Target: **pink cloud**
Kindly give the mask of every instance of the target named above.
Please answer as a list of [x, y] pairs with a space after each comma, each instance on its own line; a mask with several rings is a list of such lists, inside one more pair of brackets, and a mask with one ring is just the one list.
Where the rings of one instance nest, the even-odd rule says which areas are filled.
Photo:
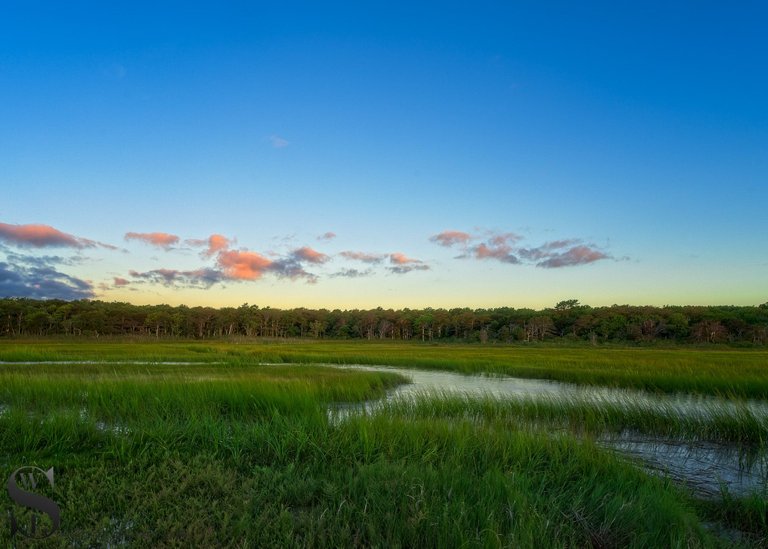
[[218, 234], [214, 234], [209, 237], [208, 242], [208, 248], [205, 252], [207, 256], [211, 256], [220, 251], [228, 249], [230, 245], [230, 240], [223, 236]]
[[319, 264], [325, 263], [330, 259], [327, 255], [317, 251], [309, 247], [305, 246], [293, 251], [291, 255], [296, 261], [306, 261], [310, 263]]
[[534, 248], [522, 248], [517, 251], [521, 257], [533, 261], [538, 261], [552, 256], [556, 254], [555, 250], [556, 250], [577, 244], [581, 241], [577, 239], [564, 239], [560, 240], [552, 241], [546, 243], [541, 246]]
[[448, 230], [432, 236], [429, 240], [442, 246], [449, 247], [457, 244], [466, 245], [471, 240], [472, 236], [465, 232]]
[[390, 254], [390, 262], [397, 265], [403, 265], [413, 263], [423, 263], [422, 261], [417, 259], [409, 258], [403, 253], [398, 252]]
[[523, 239], [523, 237], [514, 233], [509, 232], [507, 233], [501, 233], [493, 235], [488, 241], [492, 246], [500, 247], [504, 246], [508, 246], [509, 242], [515, 243]]
[[257, 253], [248, 251], [227, 250], [219, 252], [217, 259], [217, 263], [222, 269], [225, 275], [229, 278], [237, 280], [255, 280], [261, 278], [266, 271], [273, 265], [273, 261]]
[[114, 285], [115, 287], [119, 287], [126, 286], [130, 284], [130, 281], [126, 279], [119, 277], [114, 277]]
[[537, 264], [537, 266], [547, 268], [556, 268], [588, 264], [596, 261], [609, 258], [610, 256], [596, 249], [581, 245], [570, 248], [565, 252], [551, 254], [549, 258]]
[[363, 252], [343, 251], [339, 254], [348, 259], [360, 261], [365, 263], [374, 264], [379, 263], [387, 256], [380, 254], [372, 254]]
[[207, 239], [189, 239], [185, 240], [185, 243], [194, 247], [206, 247], [206, 250], [201, 252], [201, 257], [211, 257], [221, 251], [228, 250], [233, 241], [219, 234], [213, 234]]
[[[78, 248], [93, 247], [101, 244], [91, 240], [77, 237], [59, 230], [47, 225], [39, 224], [15, 225], [0, 223], [0, 239], [13, 244], [24, 247], [71, 247]], [[108, 247], [106, 244], [101, 246]]]
[[473, 248], [473, 253], [477, 259], [495, 259], [507, 263], [514, 264], [519, 263], [519, 259], [512, 253], [512, 248], [506, 244], [497, 244], [494, 246], [490, 246], [484, 243], [481, 243]]
[[326, 241], [332, 240], [333, 239], [337, 237], [336, 233], [332, 232], [333, 231], [329, 231], [317, 237], [317, 240]]
[[185, 243], [191, 246], [197, 247], [201, 247], [205, 246], [207, 249], [200, 253], [204, 257], [211, 257], [221, 251], [228, 249], [232, 241], [225, 237], [219, 234], [213, 234], [207, 239], [189, 239], [185, 240]]
[[138, 240], [148, 244], [167, 249], [179, 242], [179, 237], [172, 234], [160, 232], [144, 233], [129, 232], [125, 234], [125, 240]]
[[405, 254], [397, 252], [389, 255], [390, 261], [394, 266], [387, 269], [396, 274], [404, 274], [416, 270], [428, 270], [431, 268], [421, 260], [407, 257]]
[[541, 247], [545, 249], [552, 250], [562, 248], [569, 246], [574, 245], [581, 241], [578, 239], [563, 239], [559, 240], [547, 242]]

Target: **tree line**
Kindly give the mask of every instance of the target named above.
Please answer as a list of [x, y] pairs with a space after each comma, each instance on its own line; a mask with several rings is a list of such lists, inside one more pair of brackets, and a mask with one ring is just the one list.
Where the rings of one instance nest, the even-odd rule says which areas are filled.
[[92, 300], [71, 301], [0, 298], [0, 337], [43, 336], [149, 336], [159, 338], [218, 338], [222, 337], [395, 340], [479, 342], [587, 341], [594, 344], [612, 342], [737, 343], [763, 345], [768, 342], [768, 303], [756, 306], [646, 306], [616, 305], [601, 308], [583, 305], [574, 299], [559, 302], [553, 307], [539, 310], [504, 307], [485, 309], [453, 308], [338, 310], [297, 308], [281, 309], [246, 304], [223, 308], [133, 304]]

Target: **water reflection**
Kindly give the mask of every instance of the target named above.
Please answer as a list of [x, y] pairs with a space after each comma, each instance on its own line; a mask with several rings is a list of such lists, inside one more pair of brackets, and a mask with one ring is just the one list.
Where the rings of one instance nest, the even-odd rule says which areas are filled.
[[[552, 381], [517, 378], [506, 376], [466, 375], [448, 372], [380, 366], [346, 365], [337, 368], [399, 373], [412, 382], [393, 389], [383, 398], [361, 404], [337, 405], [329, 412], [336, 422], [356, 411], [365, 410], [373, 413], [387, 402], [399, 399], [418, 399], [430, 394], [504, 398], [563, 397], [591, 403], [638, 407], [681, 417], [710, 417], [714, 412], [738, 414], [746, 409], [759, 417], [768, 417], [768, 403], [754, 400], [732, 401], [720, 397], [677, 394], [657, 394], [639, 390], [584, 386]], [[634, 461], [640, 461], [646, 469], [654, 473], [665, 474], [689, 488], [698, 496], [708, 498], [718, 497], [725, 488], [733, 496], [744, 496], [755, 491], [768, 493], [768, 457], [764, 451], [749, 450], [732, 445], [710, 442], [667, 439], [629, 432], [600, 437], [597, 442], [600, 447], [612, 450]]]
[[648, 470], [669, 476], [673, 479], [685, 485], [698, 495], [709, 498], [718, 498], [725, 488], [732, 496], [741, 497], [746, 496], [755, 491], [766, 493], [768, 470], [767, 456], [764, 452], [750, 451], [712, 442], [700, 441], [682, 441], [671, 439], [662, 439], [625, 433], [619, 436], [603, 438], [597, 441], [598, 445], [618, 452], [628, 457], [639, 459]]

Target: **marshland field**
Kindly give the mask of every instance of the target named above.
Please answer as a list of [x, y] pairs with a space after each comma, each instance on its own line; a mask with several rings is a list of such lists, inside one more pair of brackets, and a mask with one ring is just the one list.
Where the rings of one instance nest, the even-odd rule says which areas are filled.
[[[703, 547], [764, 546], [768, 541], [768, 498], [766, 456], [768, 432], [768, 351], [714, 346], [665, 348], [378, 342], [223, 340], [40, 339], [9, 339], [0, 343], [0, 469], [4, 480], [22, 465], [55, 469], [55, 484], [47, 494], [60, 507], [61, 529], [34, 547]], [[32, 514], [1, 493], [2, 515], [27, 521]], [[28, 543], [1, 521], [0, 546]], [[44, 531], [50, 518], [39, 513], [37, 529]]]

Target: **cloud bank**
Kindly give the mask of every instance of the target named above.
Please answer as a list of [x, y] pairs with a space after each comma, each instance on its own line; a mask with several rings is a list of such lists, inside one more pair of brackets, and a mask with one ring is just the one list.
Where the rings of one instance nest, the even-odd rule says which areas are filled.
[[21, 297], [39, 299], [54, 299], [71, 300], [86, 299], [95, 297], [93, 285], [89, 282], [60, 272], [51, 266], [32, 266], [12, 265], [0, 261], [0, 297]]
[[536, 247], [523, 247], [518, 244], [525, 238], [515, 233], [490, 233], [484, 237], [474, 236], [461, 231], [444, 231], [430, 237], [430, 241], [444, 247], [452, 248], [459, 247], [462, 251], [458, 259], [494, 260], [509, 264], [531, 264], [543, 268], [554, 268], [571, 267], [593, 263], [605, 259], [612, 259], [612, 256], [604, 252], [594, 245], [586, 244], [580, 239], [563, 239], [550, 241]]

